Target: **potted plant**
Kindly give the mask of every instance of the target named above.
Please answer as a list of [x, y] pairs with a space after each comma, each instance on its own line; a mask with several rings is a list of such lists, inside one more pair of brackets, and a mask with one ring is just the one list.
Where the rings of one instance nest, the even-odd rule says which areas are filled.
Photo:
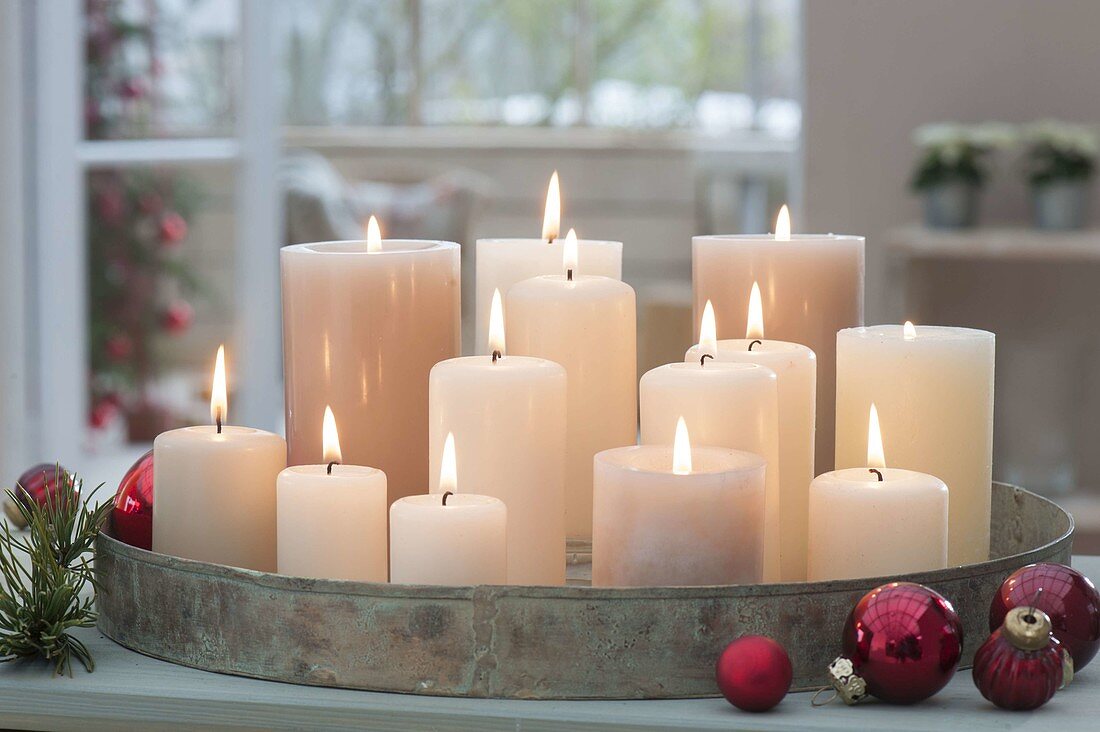
[[1035, 226], [1048, 230], [1076, 230], [1085, 226], [1089, 191], [1098, 153], [1096, 133], [1091, 128], [1051, 120], [1035, 123], [1025, 130], [1026, 151], [1025, 156], [1034, 207]]
[[921, 152], [911, 183], [913, 189], [923, 196], [924, 220], [927, 227], [943, 229], [969, 228], [976, 223], [979, 192], [988, 175], [988, 157], [993, 150], [1010, 144], [1013, 136], [1011, 129], [1004, 125], [990, 123], [976, 126], [967, 126], [952, 124], [935, 124], [918, 127], [914, 134], [914, 140]]

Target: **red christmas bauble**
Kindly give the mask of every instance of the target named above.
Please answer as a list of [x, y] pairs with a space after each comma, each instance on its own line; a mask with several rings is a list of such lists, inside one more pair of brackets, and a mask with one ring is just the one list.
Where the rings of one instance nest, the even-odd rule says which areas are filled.
[[850, 613], [843, 632], [844, 655], [850, 660], [856, 672], [865, 681], [867, 692], [883, 701], [898, 704], [910, 704], [927, 699], [942, 689], [954, 675], [961, 654], [963, 637], [962, 624], [951, 603], [935, 591], [915, 583], [895, 582], [878, 587], [863, 597]]
[[152, 549], [152, 516], [154, 497], [153, 451], [149, 450], [131, 466], [121, 481], [113, 502], [111, 535], [127, 544], [148, 550]]
[[192, 306], [186, 300], [176, 300], [166, 308], [162, 316], [161, 322], [164, 330], [171, 334], [176, 335], [183, 333], [188, 329], [193, 321], [194, 313]]
[[789, 691], [793, 676], [792, 665], [788, 655], [781, 645], [772, 639], [761, 636], [750, 635], [741, 637], [729, 644], [721, 654], [716, 665], [716, 681], [723, 695], [733, 706], [745, 711], [756, 712], [766, 711], [776, 706]]
[[1042, 610], [1028, 607], [1018, 607], [1009, 611], [1002, 626], [993, 632], [976, 653], [973, 668], [974, 682], [984, 697], [999, 707], [1011, 710], [1030, 710], [1040, 707], [1052, 697], [1063, 682], [1063, 651], [1060, 644], [1051, 634], [1051, 622]]
[[1001, 627], [1008, 611], [1015, 607], [1033, 604], [1050, 618], [1053, 635], [1071, 655], [1075, 670], [1079, 671], [1091, 661], [1100, 649], [1100, 594], [1089, 579], [1070, 567], [1053, 563], [1040, 563], [1026, 566], [1016, 571], [1006, 579], [993, 599], [990, 609], [989, 623], [991, 631]]
[[186, 221], [177, 213], [169, 211], [161, 217], [158, 227], [158, 233], [160, 240], [166, 244], [174, 244], [183, 240], [187, 236], [188, 228]]
[[[11, 489], [17, 500], [27, 506], [29, 501], [44, 507], [48, 499], [56, 501], [61, 495], [60, 490], [72, 491], [72, 495], [76, 495], [79, 489], [66, 469], [51, 463], [43, 463], [34, 466], [23, 473]], [[10, 498], [5, 498], [4, 509], [9, 521], [19, 528], [23, 528], [27, 525], [17, 505], [13, 504]]]

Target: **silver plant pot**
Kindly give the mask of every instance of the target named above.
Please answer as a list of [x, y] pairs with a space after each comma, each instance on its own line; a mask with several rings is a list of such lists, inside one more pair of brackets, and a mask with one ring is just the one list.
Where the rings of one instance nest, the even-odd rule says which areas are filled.
[[974, 185], [960, 182], [942, 184], [925, 190], [923, 201], [924, 220], [927, 227], [935, 229], [960, 229], [974, 227], [977, 221], [979, 188]]
[[1087, 216], [1087, 207], [1090, 188], [1088, 181], [1060, 181], [1032, 186], [1032, 194], [1035, 225], [1037, 229], [1062, 231], [1081, 229], [1085, 227]]

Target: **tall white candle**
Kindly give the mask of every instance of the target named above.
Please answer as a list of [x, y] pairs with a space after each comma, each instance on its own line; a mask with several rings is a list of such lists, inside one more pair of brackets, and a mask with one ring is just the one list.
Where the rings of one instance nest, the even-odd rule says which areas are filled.
[[713, 354], [718, 362], [754, 363], [771, 369], [777, 375], [779, 439], [778, 475], [779, 481], [778, 501], [768, 501], [766, 523], [769, 542], [765, 555], [765, 581], [802, 581], [806, 576], [807, 492], [813, 473], [815, 417], [816, 359], [814, 352], [804, 345], [773, 340], [764, 337], [764, 325], [758, 290], [754, 285], [749, 299], [751, 304], [745, 339], [715, 340], [717, 330], [713, 309], [705, 307], [701, 330], [701, 343], [688, 350], [684, 361], [698, 363], [704, 354]]
[[692, 447], [684, 420], [678, 420], [674, 444], [631, 446], [602, 451], [595, 457], [595, 477], [592, 584], [598, 586], [722, 585], [760, 582], [763, 562], [764, 459], [758, 455], [717, 447]]
[[576, 274], [576, 250], [569, 245], [576, 239], [571, 230], [563, 250], [565, 275], [543, 275], [515, 284], [507, 294], [507, 338], [513, 353], [545, 358], [563, 365], [568, 377], [566, 454], [565, 523], [567, 537], [588, 540], [592, 531], [592, 461], [596, 452], [637, 442], [636, 318], [634, 290], [626, 284], [610, 278]]
[[948, 555], [948, 487], [937, 477], [915, 471], [886, 467], [877, 409], [871, 404], [866, 432], [866, 467], [841, 469], [818, 476], [811, 485], [809, 499], [809, 553], [808, 580], [815, 581], [892, 575], [945, 568]]
[[877, 403], [882, 416], [887, 450], [893, 465], [936, 475], [947, 483], [950, 490], [949, 561], [953, 564], [973, 563], [989, 559], [993, 436], [995, 335], [980, 329], [887, 325], [843, 330], [837, 336], [837, 467], [860, 465], [863, 422], [870, 402]]
[[461, 484], [476, 486], [480, 493], [501, 499], [508, 508], [508, 576], [510, 584], [564, 584], [565, 578], [564, 486], [567, 388], [565, 368], [542, 358], [506, 355], [501, 299], [498, 291], [494, 296], [489, 333], [491, 355], [443, 360], [431, 370], [429, 390], [430, 453], [431, 493], [442, 492], [438, 478], [444, 442], [449, 432], [454, 434], [463, 457], [458, 469]]
[[154, 440], [154, 481], [156, 496], [153, 508], [153, 528], [152, 547], [155, 552], [202, 561], [270, 572], [276, 570], [276, 476], [286, 465], [286, 443], [281, 437], [261, 430], [225, 425], [227, 408], [224, 350], [220, 346], [216, 361], [211, 401], [211, 416], [216, 425], [181, 428], [163, 433]]
[[387, 495], [385, 474], [375, 468], [341, 464], [342, 456], [335, 419], [331, 409], [326, 406], [323, 422], [323, 464], [288, 467], [279, 474], [277, 481], [278, 507], [278, 573], [296, 576], [385, 583], [388, 576], [387, 547]]
[[833, 431], [836, 331], [864, 324], [864, 237], [829, 235], [790, 235], [789, 216], [782, 213], [774, 235], [742, 236], [697, 236], [693, 238], [693, 282], [695, 323], [699, 324], [706, 301], [711, 300], [717, 317], [720, 338], [730, 338], [746, 319], [746, 293], [755, 281], [762, 287], [764, 315], [772, 338], [808, 346], [818, 357], [817, 412], [819, 425], [816, 452], [817, 474], [831, 469], [833, 460]]
[[[520, 281], [541, 275], [558, 274], [560, 270], [562, 255], [559, 236], [560, 218], [560, 195], [557, 171], [554, 171], [549, 184], [541, 238], [479, 239], [476, 243], [475, 347], [478, 354], [486, 354], [487, 332], [493, 292], [498, 289], [505, 298], [510, 288]], [[622, 243], [617, 241], [579, 240], [577, 244], [581, 270], [588, 274], [621, 279], [622, 263]]]

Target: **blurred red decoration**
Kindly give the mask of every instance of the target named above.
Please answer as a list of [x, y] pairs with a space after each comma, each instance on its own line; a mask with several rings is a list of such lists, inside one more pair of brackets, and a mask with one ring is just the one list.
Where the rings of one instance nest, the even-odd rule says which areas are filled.
[[734, 706], [744, 711], [761, 712], [771, 709], [781, 702], [790, 689], [793, 675], [792, 665], [788, 655], [780, 644], [768, 637], [751, 635], [741, 637], [729, 644], [720, 656], [716, 665], [716, 681], [724, 697]]
[[176, 300], [167, 307], [162, 316], [162, 325], [165, 331], [174, 335], [179, 335], [186, 331], [192, 323], [194, 318], [194, 311], [190, 303], [185, 300]]
[[149, 450], [133, 464], [124, 476], [115, 495], [112, 516], [112, 536], [127, 544], [147, 550], [152, 549], [152, 517], [154, 494], [153, 450]]
[[106, 354], [111, 361], [119, 362], [127, 360], [134, 352], [133, 341], [127, 334], [115, 334], [108, 338], [105, 345]]
[[1011, 710], [1030, 710], [1040, 707], [1048, 701], [1062, 684], [1064, 676], [1063, 660], [1072, 675], [1072, 662], [1052, 635], [1050, 620], [1043, 611], [1032, 607], [1020, 606], [1008, 611], [1003, 625], [994, 631], [976, 653], [973, 668], [974, 682], [984, 697], [1000, 708]]
[[1053, 635], [1072, 656], [1075, 670], [1079, 672], [1093, 659], [1100, 648], [1100, 594], [1089, 579], [1070, 567], [1053, 563], [1039, 563], [1021, 568], [1007, 578], [993, 599], [990, 610], [989, 622], [991, 631], [1001, 627], [1008, 611], [1015, 607], [1032, 603], [1049, 617]]
[[[943, 688], [954, 675], [962, 650], [962, 624], [951, 603], [938, 593], [919, 584], [896, 582], [878, 587], [863, 597], [850, 613], [843, 631], [843, 653], [854, 669], [853, 679], [870, 694], [883, 701], [896, 704], [911, 704], [931, 697]], [[842, 688], [837, 691], [849, 703]]]
[[101, 429], [110, 425], [118, 415], [118, 403], [103, 399], [94, 404], [89, 415], [89, 425], [95, 429]]
[[[10, 489], [19, 502], [32, 501], [41, 506], [46, 505], [47, 495], [52, 500], [56, 500], [60, 494], [58, 489], [71, 491], [74, 495], [78, 493], [78, 487], [74, 485], [72, 477], [65, 468], [49, 463], [41, 463], [25, 471]], [[4, 510], [10, 522], [19, 528], [25, 528], [26, 524], [17, 505], [13, 504], [10, 497], [5, 496]]]
[[158, 233], [160, 240], [166, 244], [174, 244], [178, 243], [184, 239], [188, 232], [188, 227], [184, 218], [175, 212], [169, 211], [162, 216], [159, 222], [158, 229]]

